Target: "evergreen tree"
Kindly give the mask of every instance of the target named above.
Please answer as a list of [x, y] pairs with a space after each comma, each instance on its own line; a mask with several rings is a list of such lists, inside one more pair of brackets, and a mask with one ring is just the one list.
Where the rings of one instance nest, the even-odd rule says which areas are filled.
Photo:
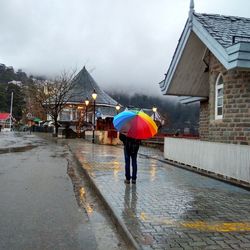
[[[10, 110], [11, 98], [11, 94], [13, 91], [13, 109], [12, 114], [15, 119], [20, 120], [22, 117], [23, 110], [25, 106], [24, 94], [23, 93], [21, 87], [18, 86], [14, 84], [9, 84], [7, 85], [6, 94], [6, 103]], [[8, 111], [9, 113], [9, 110]]]
[[136, 108], [141, 108], [141, 109], [145, 108], [150, 109], [155, 105], [162, 116], [163, 115], [166, 121], [166, 125], [165, 128], [173, 132], [177, 130], [183, 131], [184, 127], [194, 128], [198, 128], [199, 112], [199, 104], [187, 104], [189, 105], [182, 104], [176, 99], [171, 98], [167, 97], [162, 98], [150, 96], [143, 94], [136, 94], [129, 96], [124, 93], [113, 92], [109, 92], [109, 95], [118, 101], [122, 105], [125, 107], [132, 106]]
[[0, 84], [0, 112], [9, 112], [7, 103], [7, 99], [6, 94], [7, 84], [1, 83]]

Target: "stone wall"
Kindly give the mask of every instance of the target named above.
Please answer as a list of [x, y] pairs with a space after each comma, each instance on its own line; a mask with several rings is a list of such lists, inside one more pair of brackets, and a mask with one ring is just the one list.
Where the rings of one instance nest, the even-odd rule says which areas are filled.
[[[217, 142], [240, 144], [246, 145], [250, 145], [250, 71], [238, 70], [231, 70], [227, 71], [218, 61], [214, 56], [210, 56], [209, 88], [210, 86], [209, 101], [201, 103], [200, 121], [200, 136], [201, 140], [207, 140]], [[220, 121], [215, 119], [215, 85], [217, 77], [221, 72], [224, 82], [224, 89], [223, 112], [223, 117]]]
[[204, 140], [209, 140], [209, 109], [209, 105], [208, 101], [206, 102], [201, 102], [200, 109], [200, 113], [199, 130], [199, 134], [201, 139]]

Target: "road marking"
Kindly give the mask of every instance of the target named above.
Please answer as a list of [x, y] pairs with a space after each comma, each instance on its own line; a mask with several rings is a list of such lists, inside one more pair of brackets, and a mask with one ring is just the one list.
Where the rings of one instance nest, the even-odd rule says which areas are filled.
[[250, 222], [215, 222], [213, 223], [200, 221], [196, 221], [194, 222], [183, 222], [179, 224], [182, 226], [188, 228], [204, 231], [208, 231], [225, 232], [233, 232], [246, 231], [250, 231]]
[[146, 222], [158, 223], [162, 225], [168, 225], [174, 227], [183, 227], [200, 231], [205, 231], [226, 232], [243, 232], [250, 231], [250, 222], [215, 222], [195, 221], [190, 222], [186, 221], [183, 221], [173, 220], [169, 218], [163, 217], [161, 218], [151, 217], [147, 214], [143, 212], [140, 213], [140, 218], [143, 222], [148, 221]]

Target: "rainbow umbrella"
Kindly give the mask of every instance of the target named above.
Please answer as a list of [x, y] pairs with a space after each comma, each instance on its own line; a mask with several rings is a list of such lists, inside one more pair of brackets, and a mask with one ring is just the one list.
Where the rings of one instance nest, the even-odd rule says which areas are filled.
[[151, 117], [150, 117], [145, 113], [141, 111], [129, 110], [125, 110], [114, 117], [113, 123], [115, 128], [121, 133], [126, 134], [126, 136], [137, 139], [147, 139], [152, 137], [156, 134], [158, 129], [157, 126]]

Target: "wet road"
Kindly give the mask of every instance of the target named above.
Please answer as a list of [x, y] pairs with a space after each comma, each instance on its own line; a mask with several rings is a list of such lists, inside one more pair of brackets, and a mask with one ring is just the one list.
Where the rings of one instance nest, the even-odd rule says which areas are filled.
[[104, 209], [92, 192], [81, 174], [81, 172], [74, 162], [67, 145], [62, 145], [51, 143], [35, 136], [26, 134], [18, 135], [0, 133], [0, 235], [0, 249], [126, 249], [125, 244], [116, 232], [105, 213]]

